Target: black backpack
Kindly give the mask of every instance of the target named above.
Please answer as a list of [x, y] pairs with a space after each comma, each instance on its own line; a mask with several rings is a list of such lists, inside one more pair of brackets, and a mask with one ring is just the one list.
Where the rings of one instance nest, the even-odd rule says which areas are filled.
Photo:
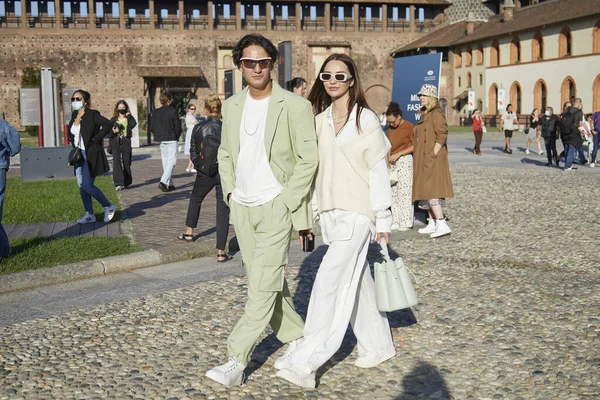
[[575, 115], [571, 113], [568, 110], [561, 114], [561, 118], [559, 124], [562, 139], [574, 133], [577, 131], [576, 124]]

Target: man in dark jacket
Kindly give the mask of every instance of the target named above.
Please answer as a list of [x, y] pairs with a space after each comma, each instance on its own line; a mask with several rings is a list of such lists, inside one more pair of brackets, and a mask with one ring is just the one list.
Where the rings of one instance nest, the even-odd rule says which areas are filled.
[[20, 137], [18, 131], [5, 121], [0, 119], [0, 259], [10, 254], [11, 251], [8, 237], [1, 223], [2, 220], [3, 206], [6, 184], [6, 174], [10, 164], [10, 157], [12, 157], [21, 151]]
[[569, 171], [573, 169], [572, 165], [577, 151], [583, 144], [583, 139], [578, 129], [583, 117], [583, 114], [580, 108], [581, 104], [581, 99], [577, 98], [572, 106], [567, 109], [561, 116], [560, 127], [561, 135], [565, 148], [565, 170]]
[[553, 107], [546, 107], [545, 114], [541, 121], [542, 125], [542, 132], [541, 134], [544, 139], [546, 149], [546, 153], [548, 158], [548, 162], [545, 166], [552, 166], [554, 161], [557, 167], [558, 165], [558, 159], [556, 147], [557, 133], [558, 126], [559, 122], [559, 118], [553, 114]]
[[181, 134], [181, 124], [176, 110], [171, 106], [172, 100], [171, 94], [167, 92], [162, 92], [159, 99], [162, 106], [154, 111], [151, 120], [150, 130], [154, 135], [154, 140], [160, 142], [160, 146], [163, 169], [163, 173], [158, 188], [164, 192], [172, 191], [176, 188], [173, 184], [171, 175], [177, 160], [177, 143]]

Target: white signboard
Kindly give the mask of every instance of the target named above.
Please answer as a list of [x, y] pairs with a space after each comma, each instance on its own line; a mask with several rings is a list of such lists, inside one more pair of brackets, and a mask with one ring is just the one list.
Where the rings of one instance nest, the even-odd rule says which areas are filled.
[[497, 107], [499, 111], [501, 111], [505, 110], [506, 106], [505, 99], [505, 91], [503, 88], [499, 88], [498, 91]]
[[41, 122], [40, 99], [40, 88], [20, 88], [20, 103], [21, 125], [24, 126], [40, 126]]
[[468, 111], [474, 111], [475, 109], [475, 90], [469, 90], [468, 93]]

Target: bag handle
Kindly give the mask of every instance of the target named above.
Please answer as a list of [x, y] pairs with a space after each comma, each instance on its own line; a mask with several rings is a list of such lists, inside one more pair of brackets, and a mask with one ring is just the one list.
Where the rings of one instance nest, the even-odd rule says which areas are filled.
[[[387, 261], [391, 261], [387, 244], [385, 238], [382, 236], [380, 240], [381, 253], [385, 260]], [[418, 280], [412, 271], [403, 263], [404, 268], [412, 275], [416, 283], [419, 284]]]

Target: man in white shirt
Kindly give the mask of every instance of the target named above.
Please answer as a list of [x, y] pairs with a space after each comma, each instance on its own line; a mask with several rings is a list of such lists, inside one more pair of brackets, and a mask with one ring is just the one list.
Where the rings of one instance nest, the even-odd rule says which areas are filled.
[[284, 90], [272, 80], [270, 75], [278, 56], [277, 49], [269, 40], [257, 34], [243, 36], [233, 49], [233, 59], [248, 84], [246, 89], [227, 100], [223, 106], [223, 119], [222, 136], [218, 159], [223, 194], [231, 210], [230, 218], [235, 229], [248, 279], [248, 298], [243, 315], [228, 338], [229, 362], [208, 371], [205, 376], [227, 386], [242, 384], [244, 370], [250, 359], [250, 355], [259, 338], [269, 323], [280, 341], [290, 344], [283, 358], [290, 356], [303, 334], [303, 321], [295, 311], [284, 273], [293, 228], [299, 232], [301, 242], [312, 226], [312, 211], [310, 205], [310, 192], [318, 164], [317, 144], [311, 102]]
[[512, 136], [514, 130], [518, 129], [519, 125], [518, 122], [518, 118], [513, 112], [513, 108], [512, 104], [507, 104], [506, 111], [502, 114], [500, 130], [504, 130], [505, 142], [505, 146], [504, 153], [512, 154], [511, 141]]

